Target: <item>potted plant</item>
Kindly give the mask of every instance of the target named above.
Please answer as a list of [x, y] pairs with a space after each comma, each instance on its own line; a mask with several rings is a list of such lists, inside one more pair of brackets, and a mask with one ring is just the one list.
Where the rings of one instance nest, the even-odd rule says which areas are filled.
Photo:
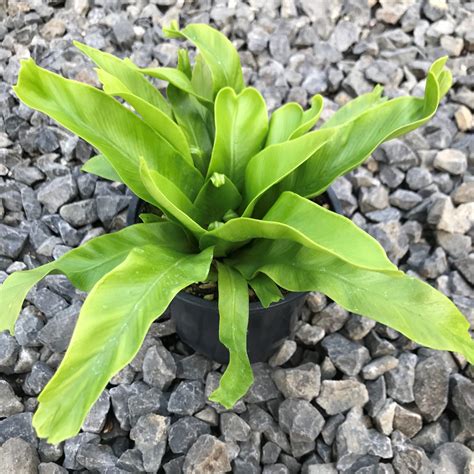
[[[424, 97], [400, 97], [386, 102], [378, 87], [343, 106], [321, 128], [312, 132], [322, 109], [322, 98], [317, 94], [306, 112], [297, 103], [288, 103], [269, 115], [260, 92], [244, 84], [238, 53], [227, 38], [207, 25], [192, 24], [180, 31], [175, 23], [163, 32], [169, 37], [189, 40], [199, 50], [192, 64], [186, 50], [179, 51], [177, 68], [140, 69], [127, 59], [122, 60], [82, 44], [75, 45], [95, 62], [103, 90], [62, 77], [37, 66], [32, 59], [23, 61], [15, 91], [23, 103], [46, 114], [94, 146], [101, 153], [84, 164], [84, 170], [107, 179], [123, 182], [136, 196], [162, 213], [148, 212], [140, 216], [143, 222], [95, 239], [43, 266], [10, 275], [0, 288], [0, 330], [13, 330], [25, 296], [31, 287], [48, 273], [64, 273], [78, 289], [89, 292], [81, 311], [70, 345], [58, 370], [40, 395], [34, 422], [38, 435], [55, 444], [77, 434], [88, 412], [113, 375], [129, 363], [137, 353], [151, 323], [162, 314], [179, 293], [197, 283], [217, 282], [220, 340], [229, 352], [229, 363], [211, 399], [230, 409], [246, 392], [254, 380], [246, 348], [249, 313], [249, 286], [265, 309], [278, 301], [296, 302], [291, 292], [321, 291], [348, 310], [386, 324], [419, 343], [435, 349], [457, 351], [474, 362], [474, 346], [468, 331], [468, 322], [449, 299], [424, 282], [396, 270], [379, 244], [347, 219], [312, 201], [326, 191], [333, 180], [361, 164], [379, 144], [421, 126], [433, 115], [452, 82], [443, 57], [437, 60], [428, 72]], [[145, 77], [149, 75], [168, 82], [166, 98]], [[123, 99], [135, 112], [124, 106], [116, 97]]]

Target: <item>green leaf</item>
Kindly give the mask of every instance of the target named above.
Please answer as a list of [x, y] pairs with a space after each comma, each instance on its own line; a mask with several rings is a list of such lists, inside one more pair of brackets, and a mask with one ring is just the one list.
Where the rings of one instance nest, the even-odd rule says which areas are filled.
[[209, 163], [212, 148], [213, 134], [211, 129], [213, 119], [208, 109], [198, 102], [196, 98], [186, 93], [175, 87], [170, 85], [167, 89], [168, 98], [172, 104], [174, 114], [178, 123], [183, 129], [189, 143], [194, 150], [192, 153], [195, 165], [203, 175], [206, 175]]
[[205, 24], [191, 24], [179, 31], [176, 24], [163, 29], [164, 35], [169, 37], [186, 39], [193, 43], [199, 50], [211, 73], [213, 80], [213, 86], [214, 94], [218, 94], [219, 90], [227, 86], [232, 88], [238, 93], [244, 88], [244, 84], [239, 55], [235, 48], [226, 36], [213, 28]]
[[253, 382], [253, 376], [247, 352], [247, 332], [249, 313], [249, 300], [247, 282], [236, 270], [224, 264], [218, 262], [218, 288], [219, 296], [218, 300], [220, 320], [219, 329], [219, 339], [229, 352], [229, 363], [220, 381], [219, 387], [210, 395], [209, 399], [222, 405], [228, 409], [232, 408], [238, 400], [246, 394]]
[[[434, 63], [429, 72], [426, 83], [424, 98], [412, 97], [400, 97], [371, 107], [351, 120], [348, 120], [337, 126], [323, 129], [335, 131], [333, 137], [300, 167], [278, 186], [279, 193], [285, 190], [291, 190], [305, 197], [313, 197], [322, 193], [327, 189], [333, 180], [358, 166], [383, 142], [408, 132], [426, 123], [435, 113], [443, 92], [448, 86], [450, 82], [450, 73], [442, 69], [447, 58], [440, 58]], [[443, 83], [441, 92], [440, 81]]]
[[[45, 113], [98, 149], [107, 158], [123, 182], [139, 197], [154, 204], [153, 199], [142, 184], [139, 173], [139, 157], [143, 157], [150, 167], [175, 183], [186, 194], [193, 200], [203, 183], [201, 174], [172, 149], [147, 125], [131, 111], [103, 92], [88, 85], [67, 79], [38, 67], [31, 58], [22, 62], [18, 83], [14, 89], [19, 98], [30, 107]], [[160, 150], [158, 157], [155, 150]]]
[[470, 324], [449, 299], [426, 283], [395, 270], [380, 271], [363, 268], [330, 254], [305, 247], [287, 240], [273, 242], [261, 240], [255, 243], [247, 250], [241, 251], [233, 260], [246, 278], [251, 278], [259, 272], [263, 272], [280, 286], [290, 291], [319, 291], [324, 293], [347, 310], [370, 318], [393, 328], [418, 343], [437, 350], [448, 350], [462, 353], [470, 362], [474, 364], [474, 344], [468, 331]]
[[148, 75], [167, 82], [177, 88], [188, 94], [193, 96], [204, 103], [212, 102], [212, 98], [210, 99], [199, 94], [197, 90], [195, 90], [191, 81], [186, 74], [178, 69], [169, 67], [160, 67], [156, 68], [137, 68], [137, 70], [144, 74]]
[[214, 96], [212, 88], [212, 77], [211, 73], [204, 60], [201, 54], [197, 54], [195, 58], [195, 62], [194, 66], [192, 70], [191, 81], [194, 89], [200, 96], [204, 97], [211, 102], [213, 102], [213, 98]]
[[280, 290], [276, 284], [266, 275], [262, 273], [258, 273], [254, 278], [249, 281], [249, 284], [254, 291], [259, 300], [264, 308], [269, 307], [273, 303], [280, 301], [283, 297]]
[[323, 99], [319, 94], [312, 98], [310, 110], [304, 111], [298, 103], [292, 102], [288, 103], [279, 108], [272, 114], [267, 138], [265, 146], [267, 147], [273, 144], [281, 143], [299, 137], [309, 131], [317, 122], [322, 111], [323, 103]]
[[115, 170], [111, 164], [104, 155], [96, 155], [88, 160], [81, 168], [81, 171], [90, 173], [105, 179], [112, 181], [118, 182], [122, 182], [120, 177]]
[[165, 214], [170, 215], [197, 237], [206, 232], [197, 222], [197, 213], [193, 203], [182, 193], [178, 187], [155, 171], [151, 170], [147, 165], [145, 161], [141, 159], [140, 173], [142, 181], [147, 190], [153, 198], [157, 205]]
[[159, 109], [168, 116], [171, 117], [172, 113], [170, 105], [158, 90], [149, 82], [136, 70], [136, 66], [132, 63], [122, 60], [115, 56], [101, 51], [76, 41], [73, 41], [74, 45], [104, 71], [117, 78], [131, 93]]
[[139, 224], [128, 227], [118, 232], [97, 237], [78, 248], [70, 251], [55, 261], [31, 270], [15, 272], [8, 277], [0, 287], [0, 331], [8, 330], [12, 333], [26, 295], [35, 284], [49, 273], [61, 273], [67, 276], [74, 286], [83, 291], [89, 291], [100, 278], [122, 262], [133, 248], [155, 243], [166, 246], [179, 251], [191, 251], [193, 247], [183, 230], [178, 226], [170, 222], [165, 222], [156, 224]]
[[235, 245], [225, 245], [225, 243], [236, 243], [240, 245], [254, 239], [289, 240], [319, 251], [326, 252], [336, 255], [340, 258], [365, 268], [384, 270], [396, 270], [395, 266], [389, 260], [380, 244], [372, 237], [353, 224], [351, 220], [337, 214], [291, 192], [284, 192], [262, 220], [243, 218], [237, 218], [229, 221], [217, 229], [202, 236], [200, 240], [200, 247], [205, 248], [209, 246], [215, 247], [215, 256], [227, 255], [229, 250], [235, 249]]
[[130, 92], [119, 79], [102, 70], [98, 70], [97, 73], [106, 93], [112, 96], [119, 96], [130, 104], [140, 114], [143, 119], [175, 152], [180, 154], [189, 164], [193, 165], [188, 143], [184, 134], [179, 126], [169, 117], [158, 108]]
[[246, 217], [251, 215], [258, 199], [268, 190], [273, 186], [278, 183], [300, 166], [321, 148], [333, 135], [333, 129], [328, 129], [311, 132], [293, 140], [269, 146], [260, 152], [250, 160], [247, 166], [245, 174], [245, 186], [244, 199], [245, 209], [242, 215]]
[[47, 439], [49, 443], [56, 444], [78, 433], [90, 409], [105, 388], [109, 380], [135, 357], [152, 322], [164, 312], [176, 294], [188, 285], [206, 279], [212, 259], [212, 248], [198, 254], [188, 254], [177, 252], [161, 246], [150, 245], [133, 250], [125, 261], [97, 282], [84, 303], [67, 352], [58, 370], [38, 398], [39, 406], [33, 418], [33, 424], [39, 437]]
[[201, 225], [206, 226], [213, 221], [218, 221], [222, 220], [225, 213], [230, 210], [234, 210], [238, 208], [242, 200], [242, 198], [237, 188], [227, 176], [221, 175], [223, 179], [223, 183], [216, 186], [213, 181], [214, 174], [205, 183], [203, 187], [194, 202], [194, 207], [198, 217], [198, 221]]
[[218, 93], [215, 103], [215, 118], [216, 132], [213, 150], [207, 176], [209, 177], [215, 172], [222, 173], [229, 177], [238, 189], [242, 189], [245, 176], [245, 169], [250, 159], [261, 150], [268, 128], [268, 119], [266, 105], [263, 98], [255, 88], [245, 88], [238, 96], [232, 88], [226, 87]]
[[380, 104], [386, 102], [387, 98], [381, 96], [383, 89], [380, 85], [376, 85], [373, 91], [362, 95], [350, 101], [339, 109], [325, 122], [321, 128], [326, 128], [335, 127], [354, 120], [357, 117], [363, 113]]

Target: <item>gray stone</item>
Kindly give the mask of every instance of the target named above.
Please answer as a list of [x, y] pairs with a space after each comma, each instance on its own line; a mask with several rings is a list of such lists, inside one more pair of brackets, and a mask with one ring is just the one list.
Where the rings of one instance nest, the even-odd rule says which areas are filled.
[[0, 256], [3, 256], [15, 259], [19, 256], [26, 242], [28, 237], [28, 233], [21, 229], [8, 226], [0, 223]]
[[413, 438], [423, 427], [423, 421], [421, 415], [415, 412], [409, 410], [397, 404], [395, 411], [393, 422], [393, 428], [399, 431], [409, 438]]
[[21, 190], [21, 194], [22, 206], [26, 216], [28, 220], [32, 220], [39, 219], [42, 213], [42, 208], [38, 200], [34, 191], [26, 187]]
[[130, 432], [130, 438], [135, 441], [135, 445], [140, 451], [142, 455], [144, 470], [147, 472], [156, 472], [159, 468], [166, 449], [166, 444], [167, 436], [170, 425], [170, 418], [155, 414], [148, 414], [140, 418], [137, 423]]
[[321, 431], [325, 423], [324, 419], [317, 409], [307, 401], [295, 399], [287, 399], [282, 402], [279, 408], [278, 413], [279, 423], [283, 431], [289, 434], [292, 441], [299, 442], [307, 442], [314, 441]]
[[45, 439], [40, 439], [38, 448], [38, 452], [41, 460], [44, 462], [57, 462], [61, 458], [62, 458], [64, 454], [64, 450], [63, 443], [55, 444], [49, 444]]
[[7, 381], [0, 379], [0, 418], [4, 418], [20, 413], [25, 409], [19, 398], [15, 394], [13, 390]]
[[446, 0], [427, 0], [423, 5], [423, 12], [427, 18], [428, 18], [432, 21], [436, 21], [440, 19], [445, 16], [448, 11], [448, 5]]
[[375, 358], [387, 355], [392, 355], [396, 353], [396, 349], [392, 343], [385, 339], [382, 339], [375, 331], [371, 331], [367, 336], [364, 341], [366, 346], [370, 351], [372, 357]]
[[387, 394], [400, 403], [409, 403], [415, 401], [413, 390], [415, 379], [415, 368], [417, 361], [417, 355], [410, 353], [402, 353], [399, 358], [399, 365], [385, 374], [385, 378], [387, 385]]
[[360, 28], [355, 24], [349, 21], [343, 21], [339, 21], [330, 38], [330, 42], [338, 51], [343, 52], [347, 51], [350, 47], [358, 41], [360, 33]]
[[0, 445], [10, 438], [20, 438], [36, 447], [37, 443], [37, 438], [33, 428], [32, 427], [32, 413], [20, 413], [11, 416], [1, 421], [0, 422]]
[[152, 413], [156, 413], [166, 417], [170, 414], [167, 409], [168, 403], [168, 399], [162, 391], [155, 387], [148, 390], [131, 395], [128, 399], [129, 420], [133, 427], [141, 416]]
[[248, 50], [254, 53], [260, 53], [265, 50], [269, 40], [270, 36], [266, 30], [259, 26], [256, 25], [252, 27], [247, 36], [247, 44]]
[[205, 357], [196, 353], [179, 360], [177, 363], [177, 370], [176, 377], [181, 379], [194, 380], [199, 380], [204, 381], [207, 375], [210, 371], [212, 367], [211, 361]]
[[373, 429], [368, 430], [369, 437], [368, 444], [367, 453], [384, 459], [388, 459], [392, 458], [393, 454], [390, 437], [384, 435]]
[[438, 152], [435, 158], [434, 163], [435, 168], [445, 171], [449, 172], [450, 174], [457, 175], [463, 174], [467, 168], [467, 156], [460, 150], [454, 149], [446, 149]]
[[463, 183], [458, 187], [454, 191], [451, 196], [454, 203], [456, 204], [460, 204], [474, 201], [474, 181], [473, 181]]
[[10, 438], [0, 448], [0, 464], [2, 472], [6, 473], [25, 474], [36, 474], [38, 471], [39, 460], [35, 449], [30, 444], [19, 438]]
[[345, 421], [338, 427], [336, 437], [337, 468], [342, 470], [343, 466], [349, 464], [350, 466], [356, 457], [367, 454], [370, 442], [369, 433], [363, 422], [363, 413], [360, 407], [350, 409]]
[[415, 402], [422, 415], [428, 422], [435, 421], [439, 418], [444, 411], [448, 403], [449, 381], [449, 371], [441, 358], [436, 356], [432, 356], [418, 363], [415, 373], [414, 394]]
[[97, 214], [99, 219], [107, 229], [111, 224], [116, 215], [121, 211], [126, 208], [130, 201], [130, 197], [119, 195], [104, 195], [96, 197], [97, 207]]
[[116, 42], [119, 46], [123, 48], [127, 48], [131, 46], [135, 38], [135, 33], [132, 24], [127, 20], [120, 20], [114, 24], [113, 29], [112, 28], [114, 38]]
[[26, 394], [31, 395], [37, 395], [41, 392], [53, 375], [54, 371], [46, 363], [39, 361], [34, 364], [31, 371], [27, 376], [23, 385], [23, 390]]
[[362, 371], [362, 375], [365, 380], [375, 380], [386, 372], [393, 369], [397, 367], [399, 362], [397, 358], [389, 355], [386, 355], [370, 362], [370, 363], [363, 367]]
[[52, 462], [47, 463], [44, 462], [38, 465], [38, 474], [67, 474], [68, 471], [63, 467], [57, 464]]
[[169, 412], [181, 415], [192, 415], [202, 409], [205, 405], [204, 388], [202, 382], [196, 381], [182, 381], [172, 393], [169, 400], [168, 409]]
[[448, 442], [449, 438], [448, 434], [440, 422], [436, 422], [424, 426], [414, 438], [413, 436], [412, 442], [416, 445], [420, 447], [427, 452], [430, 453], [434, 452], [438, 447]]
[[344, 326], [344, 334], [354, 341], [359, 341], [368, 335], [371, 330], [375, 327], [376, 321], [358, 315], [352, 314], [349, 319]]
[[252, 365], [254, 376], [254, 382], [244, 398], [244, 401], [248, 403], [254, 403], [265, 402], [277, 398], [280, 393], [272, 380], [270, 368], [267, 364], [262, 363], [258, 363]]
[[131, 427], [130, 420], [129, 399], [133, 396], [146, 391], [146, 385], [135, 383], [130, 385], [119, 385], [110, 389], [109, 392], [113, 408], [113, 411], [115, 416], [119, 422], [122, 429], [129, 431]]
[[406, 181], [408, 185], [411, 190], [417, 191], [430, 185], [433, 181], [431, 173], [425, 168], [417, 167], [413, 167], [408, 170], [406, 174]]
[[472, 247], [472, 238], [467, 235], [463, 235], [455, 233], [451, 233], [442, 231], [437, 231], [436, 235], [438, 244], [452, 257], [456, 259], [466, 257], [471, 249]]
[[204, 434], [210, 434], [210, 426], [206, 423], [193, 417], [186, 416], [186, 417], [181, 418], [171, 425], [168, 436], [168, 440], [169, 446], [172, 452], [178, 454], [188, 452], [189, 449], [200, 436]]
[[[42, 289], [30, 291], [28, 298], [47, 318], [51, 318], [57, 315], [61, 311], [69, 307], [69, 305], [65, 299], [47, 288], [40, 288]], [[38, 337], [40, 338], [40, 334]]]
[[17, 360], [19, 351], [19, 346], [17, 342], [14, 337], [10, 336], [7, 332], [0, 332], [0, 373], [2, 372], [11, 373], [14, 366]]
[[163, 345], [157, 345], [149, 348], [146, 353], [143, 363], [143, 378], [145, 382], [162, 390], [167, 389], [175, 378], [177, 369], [176, 364], [170, 352]]
[[93, 199], [88, 199], [61, 206], [60, 213], [61, 217], [70, 224], [75, 227], [81, 227], [85, 225], [94, 223], [97, 219], [97, 210], [96, 201]]
[[66, 175], [54, 179], [43, 186], [38, 190], [37, 197], [38, 201], [43, 204], [49, 213], [56, 213], [60, 207], [74, 199], [77, 195], [77, 187], [74, 178], [70, 175]]
[[143, 472], [144, 469], [143, 464], [142, 456], [140, 450], [136, 448], [131, 449], [127, 449], [120, 457], [117, 462], [116, 466], [126, 471], [133, 472]]
[[298, 398], [310, 401], [317, 397], [320, 391], [321, 373], [319, 366], [313, 363], [307, 363], [298, 367], [286, 369], [279, 369], [274, 371], [273, 375], [273, 379], [277, 387], [283, 394], [287, 398]]
[[336, 367], [345, 374], [351, 376], [357, 375], [365, 364], [370, 360], [370, 355], [368, 350], [363, 346], [347, 339], [339, 334], [333, 334], [328, 336], [323, 340], [322, 345], [327, 352], [329, 357]]
[[422, 449], [403, 439], [401, 435], [392, 437], [392, 444], [394, 452], [393, 465], [396, 472], [404, 473], [407, 472], [415, 472], [421, 474], [432, 474], [432, 464]]
[[247, 441], [250, 435], [251, 429], [249, 425], [240, 417], [234, 413], [223, 413], [220, 418], [220, 423], [221, 431], [224, 436], [225, 440], [233, 442], [237, 441], [241, 442], [243, 441]]
[[103, 472], [109, 468], [114, 468], [118, 459], [114, 454], [111, 447], [106, 445], [93, 445], [83, 445], [79, 447], [76, 456], [76, 461], [88, 471], [96, 471]]
[[315, 346], [318, 342], [324, 338], [325, 334], [324, 330], [322, 328], [308, 324], [309, 323], [305, 323], [300, 326], [296, 332], [295, 336], [298, 341], [308, 346]]
[[183, 469], [183, 474], [198, 474], [206, 472], [227, 472], [231, 471], [231, 467], [226, 444], [214, 437], [206, 434], [199, 437], [188, 452], [185, 458]]
[[361, 407], [365, 405], [369, 399], [369, 395], [365, 386], [356, 380], [351, 379], [345, 380], [324, 380], [321, 385], [321, 390], [319, 395], [316, 400], [317, 404], [323, 408], [328, 415], [333, 415], [344, 412], [354, 407]]
[[361, 188], [361, 192], [359, 198], [359, 202], [360, 208], [363, 213], [367, 213], [373, 211], [383, 209], [387, 207], [389, 203], [389, 199], [387, 190], [382, 186], [374, 186], [369, 188]]
[[422, 197], [415, 192], [401, 189], [397, 189], [392, 195], [391, 193], [389, 200], [390, 204], [403, 210], [409, 210], [413, 208], [417, 205], [422, 201]]
[[100, 433], [103, 429], [105, 425], [107, 415], [110, 409], [110, 397], [108, 391], [104, 390], [101, 394], [98, 399], [94, 404], [88, 414], [82, 426], [82, 430], [86, 432], [96, 433]]
[[458, 442], [450, 442], [438, 447], [431, 458], [434, 473], [467, 473], [471, 471], [468, 468], [473, 455], [471, 449]]
[[402, 141], [398, 139], [394, 139], [384, 143], [379, 148], [380, 151], [376, 151], [376, 158], [382, 161], [394, 166], [398, 166], [402, 170], [407, 170], [418, 164], [418, 158], [411, 148]]
[[281, 448], [275, 444], [269, 441], [262, 447], [262, 453], [261, 460], [262, 464], [275, 464], [278, 459], [279, 455], [281, 452]]
[[262, 469], [262, 474], [290, 474], [290, 471], [287, 466], [281, 463], [276, 463], [278, 464], [268, 465], [264, 466], [263, 471]]
[[380, 409], [376, 411], [372, 417], [375, 427], [382, 433], [386, 435], [390, 435], [393, 431], [393, 426], [397, 404], [390, 399], [386, 399]]
[[184, 456], [180, 456], [178, 457], [173, 459], [162, 466], [164, 470], [165, 474], [181, 474], [183, 471], [183, 467], [185, 458]]
[[81, 307], [81, 303], [75, 302], [70, 306], [62, 310], [56, 312], [56, 315], [47, 321], [46, 325], [38, 332], [38, 340], [52, 351], [60, 353], [65, 351], [67, 348], [71, 339]]
[[280, 63], [285, 64], [289, 58], [291, 54], [291, 50], [288, 38], [288, 33], [282, 30], [278, 30], [271, 35], [269, 43], [269, 50], [271, 55]]
[[319, 313], [315, 314], [312, 321], [312, 325], [322, 328], [326, 333], [332, 333], [337, 331], [341, 329], [344, 325], [349, 317], [349, 313], [343, 308], [335, 303], [331, 303], [324, 309]]
[[474, 255], [470, 254], [468, 257], [460, 259], [455, 260], [453, 263], [456, 268], [466, 279], [471, 285], [474, 285]]
[[269, 365], [272, 367], [278, 367], [284, 364], [289, 361], [294, 354], [297, 348], [297, 345], [295, 341], [287, 339], [282, 343], [278, 349], [269, 360]]
[[27, 306], [21, 312], [15, 324], [15, 337], [19, 344], [25, 347], [38, 346], [38, 334], [44, 325], [44, 323], [41, 318], [41, 313], [33, 306]]
[[474, 383], [465, 377], [459, 374], [455, 374], [451, 376], [451, 397], [454, 410], [460, 421], [462, 426], [470, 433], [474, 433]]

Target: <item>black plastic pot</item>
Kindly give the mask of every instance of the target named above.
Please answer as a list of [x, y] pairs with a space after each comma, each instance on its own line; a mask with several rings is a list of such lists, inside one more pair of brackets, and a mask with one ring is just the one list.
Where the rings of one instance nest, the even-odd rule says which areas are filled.
[[[214, 301], [208, 301], [185, 292], [180, 292], [170, 304], [170, 314], [176, 324], [177, 333], [182, 341], [198, 352], [219, 363], [228, 363], [229, 358], [227, 349], [221, 344], [218, 337], [219, 329], [219, 321], [218, 304]], [[273, 354], [280, 343], [289, 336], [306, 297], [306, 293], [289, 293], [280, 302], [273, 304], [267, 309], [263, 308], [259, 302], [252, 302], [249, 306], [249, 319], [247, 339], [247, 349], [251, 363], [266, 361]], [[127, 224], [131, 225], [138, 222], [138, 217], [146, 204], [134, 196], [131, 202], [127, 216]], [[328, 189], [325, 195], [333, 211], [343, 213], [340, 203], [332, 190]]]

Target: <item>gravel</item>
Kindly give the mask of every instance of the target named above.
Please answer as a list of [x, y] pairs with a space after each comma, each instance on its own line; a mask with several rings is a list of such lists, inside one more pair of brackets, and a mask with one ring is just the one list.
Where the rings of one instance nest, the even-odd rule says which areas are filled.
[[[175, 17], [185, 22], [209, 22], [223, 30], [238, 45], [247, 81], [260, 89], [272, 110], [291, 99], [306, 106], [312, 94], [325, 93], [323, 120], [354, 95], [369, 91], [380, 82], [388, 97], [422, 93], [426, 68], [435, 58], [448, 53], [455, 83], [427, 126], [381, 145], [364, 165], [333, 183], [345, 214], [379, 241], [394, 263], [449, 295], [474, 325], [473, 220], [474, 213], [472, 76], [474, 41], [471, 24], [474, 12], [472, 3], [455, 0], [381, 0], [377, 2], [292, 0], [206, 1], [158, 0], [149, 4], [79, 0], [40, 2], [9, 3], [6, 15], [0, 7], [0, 201], [0, 282], [12, 271], [33, 268], [98, 235], [122, 229], [130, 196], [122, 184], [107, 182], [79, 171], [94, 149], [18, 101], [10, 88], [16, 81], [20, 60], [32, 56], [41, 66], [98, 86], [91, 64], [70, 45], [74, 39], [122, 56], [130, 56], [139, 66], [173, 66], [178, 42], [162, 41], [162, 27]], [[230, 411], [205, 399], [217, 386], [223, 367], [195, 353], [179, 340], [171, 321], [154, 322], [138, 356], [112, 380], [93, 407], [79, 435], [54, 447], [37, 438], [30, 424], [39, 393], [57, 368], [69, 343], [85, 295], [55, 276], [50, 276], [30, 292], [13, 336], [0, 332], [0, 472], [59, 474], [70, 472], [124, 473], [129, 472], [201, 473], [206, 472], [265, 473], [466, 473], [474, 470], [474, 372], [461, 356], [419, 347], [392, 329], [348, 312], [318, 292], [310, 293], [293, 333], [267, 362], [254, 365], [255, 383], [249, 393]]]

